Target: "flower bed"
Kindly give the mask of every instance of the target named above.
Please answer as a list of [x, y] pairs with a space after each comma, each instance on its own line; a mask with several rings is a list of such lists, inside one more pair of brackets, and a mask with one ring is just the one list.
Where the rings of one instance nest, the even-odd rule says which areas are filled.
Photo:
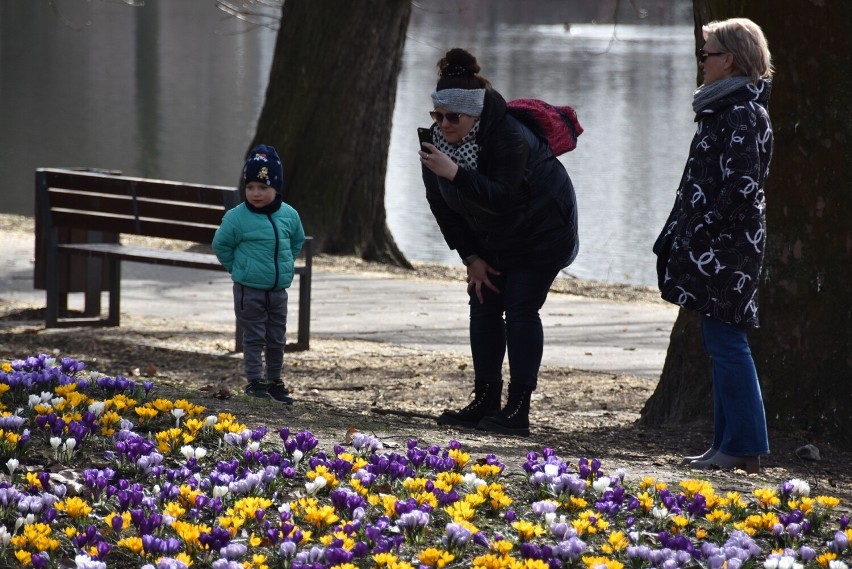
[[456, 441], [425, 447], [412, 438], [401, 453], [385, 449], [380, 439], [353, 431], [345, 444], [325, 448], [310, 432], [245, 425], [230, 414], [205, 415], [205, 408], [189, 401], [158, 398], [155, 383], [100, 375], [74, 359], [41, 355], [3, 364], [0, 373], [0, 456], [9, 476], [0, 486], [0, 559], [11, 566], [56, 567], [213, 567], [217, 568], [304, 567], [559, 567], [654, 568], [699, 567], [737, 569], [762, 564], [768, 569], [805, 567], [846, 568], [851, 555], [849, 519], [838, 512], [839, 500], [829, 496], [810, 496], [807, 483], [794, 479], [744, 495], [718, 492], [705, 480], [685, 480], [676, 485], [649, 478], [631, 484], [622, 470], [606, 471], [597, 460], [583, 459], [571, 466], [547, 448], [521, 458], [524, 482], [506, 480], [504, 460], [493, 455], [473, 457]]

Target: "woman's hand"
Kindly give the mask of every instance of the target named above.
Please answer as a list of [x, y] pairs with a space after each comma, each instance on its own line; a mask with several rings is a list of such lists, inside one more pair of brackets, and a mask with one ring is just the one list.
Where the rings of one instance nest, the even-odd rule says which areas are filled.
[[467, 289], [468, 295], [474, 289], [480, 304], [484, 304], [482, 288], [483, 285], [498, 294], [500, 293], [499, 289], [490, 281], [489, 275], [499, 275], [500, 273], [480, 257], [471, 263], [467, 268], [467, 280], [468, 284]]
[[422, 143], [422, 146], [429, 149], [432, 153], [421, 150], [419, 152], [421, 163], [438, 176], [442, 177], [452, 182], [458, 170], [458, 165], [453, 162], [447, 155], [442, 153], [431, 143]]

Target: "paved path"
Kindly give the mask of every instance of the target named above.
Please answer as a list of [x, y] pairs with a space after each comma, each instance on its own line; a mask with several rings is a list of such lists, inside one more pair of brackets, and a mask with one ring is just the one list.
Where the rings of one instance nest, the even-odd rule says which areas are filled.
[[[462, 283], [425, 282], [401, 278], [316, 271], [313, 280], [311, 334], [314, 338], [355, 339], [398, 344], [428, 350], [446, 350], [468, 354], [466, 293]], [[617, 302], [563, 294], [551, 294], [541, 313], [545, 328], [544, 364], [659, 378], [664, 361], [671, 327], [677, 313], [676, 307], [659, 304]], [[154, 316], [170, 316], [219, 325], [233, 326], [230, 281], [225, 273], [127, 263], [123, 265], [122, 312]], [[44, 303], [44, 292], [32, 288], [33, 239], [11, 239], [7, 237], [0, 252], [0, 304], [10, 300]], [[290, 289], [291, 322], [296, 323], [298, 287]]]

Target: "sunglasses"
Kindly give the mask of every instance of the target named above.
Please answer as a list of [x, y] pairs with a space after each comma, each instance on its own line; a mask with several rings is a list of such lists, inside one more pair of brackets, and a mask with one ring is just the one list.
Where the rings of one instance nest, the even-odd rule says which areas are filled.
[[702, 49], [698, 53], [698, 59], [703, 63], [708, 57], [715, 56], [724, 55], [728, 52], [708, 52]]
[[437, 111], [433, 111], [429, 113], [431, 118], [439, 125], [442, 124], [445, 117], [447, 121], [452, 124], [458, 124], [462, 113], [447, 113], [445, 114]]

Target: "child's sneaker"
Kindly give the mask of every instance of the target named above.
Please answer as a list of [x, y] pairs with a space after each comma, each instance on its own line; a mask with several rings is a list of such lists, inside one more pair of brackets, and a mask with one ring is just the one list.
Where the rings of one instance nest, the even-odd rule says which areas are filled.
[[248, 385], [244, 388], [244, 393], [249, 396], [264, 399], [269, 399], [270, 395], [267, 384], [257, 381], [249, 381]]
[[268, 388], [267, 392], [270, 397], [275, 400], [285, 404], [293, 404], [293, 399], [289, 395], [289, 391], [283, 384], [279, 383], [277, 384], [273, 384]]

